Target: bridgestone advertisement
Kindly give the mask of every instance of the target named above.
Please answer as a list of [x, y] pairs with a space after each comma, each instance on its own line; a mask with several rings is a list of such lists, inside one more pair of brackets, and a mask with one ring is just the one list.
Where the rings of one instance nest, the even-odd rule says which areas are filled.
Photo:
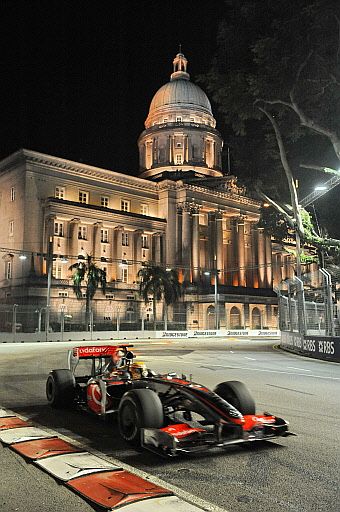
[[281, 332], [281, 341], [280, 346], [284, 349], [305, 356], [307, 356], [318, 359], [336, 362], [340, 362], [340, 337], [312, 336], [303, 336], [298, 333], [286, 332]]

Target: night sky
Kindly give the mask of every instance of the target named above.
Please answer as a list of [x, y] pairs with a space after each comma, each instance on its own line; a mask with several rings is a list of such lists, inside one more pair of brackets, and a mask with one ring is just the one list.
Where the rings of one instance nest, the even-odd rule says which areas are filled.
[[171, 77], [173, 59], [181, 43], [183, 52], [189, 61], [188, 70], [192, 79], [207, 70], [215, 50], [218, 21], [224, 8], [224, 0], [135, 0], [92, 0], [43, 0], [3, 0], [0, 7], [1, 73], [1, 136], [0, 158], [5, 157], [21, 147], [134, 175], [138, 175], [138, 158], [137, 139], [143, 128], [153, 94]]

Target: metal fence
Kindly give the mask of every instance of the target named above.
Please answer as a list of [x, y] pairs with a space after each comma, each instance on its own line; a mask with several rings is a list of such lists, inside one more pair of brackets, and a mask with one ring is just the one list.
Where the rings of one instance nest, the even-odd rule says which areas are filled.
[[311, 335], [326, 335], [330, 336], [339, 335], [339, 312], [336, 301], [336, 287], [329, 272], [324, 269], [320, 269], [316, 272], [304, 274], [301, 279], [295, 276], [282, 282], [278, 290], [279, 306], [279, 328], [283, 331], [299, 332], [300, 334]]
[[25, 333], [46, 332], [48, 322], [48, 332], [101, 331], [131, 331], [164, 330], [187, 330], [187, 305], [183, 303], [174, 305], [166, 314], [160, 310], [154, 323], [152, 307], [146, 307], [140, 303], [103, 306], [101, 301], [93, 301], [89, 317], [89, 322], [86, 326], [85, 306], [74, 303], [64, 304], [61, 300], [59, 305], [55, 300], [47, 320], [46, 306], [13, 304], [0, 304], [0, 332], [17, 333]]

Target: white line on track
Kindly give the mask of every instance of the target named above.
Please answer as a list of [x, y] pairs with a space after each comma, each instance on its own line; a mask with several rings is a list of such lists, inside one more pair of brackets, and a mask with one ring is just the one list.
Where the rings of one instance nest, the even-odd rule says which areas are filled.
[[[300, 373], [284, 371], [273, 370], [257, 368], [227, 365], [223, 366], [222, 364], [213, 364], [209, 363], [209, 367], [214, 367], [222, 369], [229, 369], [234, 370], [232, 369], [251, 371], [257, 371], [267, 373], [271, 373], [292, 375], [301, 376], [320, 379], [340, 381], [340, 377], [323, 376], [311, 374], [306, 375], [305, 373]], [[190, 366], [202, 366], [203, 362], [197, 362], [199, 363], [191, 362], [187, 362], [181, 359], [180, 364], [182, 365], [184, 364]], [[179, 360], [160, 359], [159, 363], [160, 362], [175, 363]], [[144, 357], [145, 362], [147, 359], [147, 357]]]
[[247, 357], [245, 356], [244, 358], [248, 360], [250, 360], [255, 361], [256, 359], [255, 358]]
[[302, 371], [309, 372], [312, 370], [300, 368], [294, 367], [287, 367], [287, 369], [292, 369]]

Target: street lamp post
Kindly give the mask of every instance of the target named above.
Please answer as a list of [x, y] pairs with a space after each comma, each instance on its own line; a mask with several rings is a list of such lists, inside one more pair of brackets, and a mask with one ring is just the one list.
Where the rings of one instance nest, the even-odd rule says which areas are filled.
[[48, 341], [48, 335], [50, 328], [50, 309], [51, 287], [52, 275], [53, 253], [53, 236], [49, 236], [48, 247], [46, 259], [47, 267], [47, 288], [46, 311], [46, 320], [45, 325], [46, 337], [46, 341]]
[[215, 329], [218, 330], [219, 328], [219, 319], [218, 294], [218, 278], [219, 270], [215, 269], [212, 269], [214, 270], [204, 272], [204, 275], [209, 275], [209, 277], [212, 273], [214, 276], [214, 298], [215, 318]]
[[215, 312], [215, 329], [218, 330], [219, 328], [219, 313], [218, 294], [218, 270], [215, 270], [214, 273], [214, 292]]

